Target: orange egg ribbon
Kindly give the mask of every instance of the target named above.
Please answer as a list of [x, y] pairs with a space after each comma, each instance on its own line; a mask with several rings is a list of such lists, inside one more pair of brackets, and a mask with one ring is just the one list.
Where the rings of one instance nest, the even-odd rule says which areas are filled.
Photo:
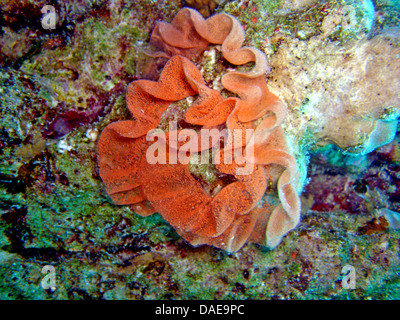
[[[144, 217], [157, 211], [172, 225], [181, 236], [194, 245], [207, 244], [222, 248], [230, 252], [239, 250], [246, 242], [253, 242], [273, 248], [280, 242], [283, 236], [298, 224], [300, 216], [300, 203], [297, 191], [298, 168], [295, 158], [289, 153], [285, 135], [281, 127], [286, 113], [285, 105], [267, 89], [265, 74], [268, 70], [267, 59], [261, 51], [251, 47], [242, 47], [244, 40], [244, 30], [237, 19], [227, 14], [217, 14], [205, 20], [198, 12], [192, 9], [181, 9], [171, 23], [159, 22], [153, 32], [150, 41], [154, 56], [162, 56], [170, 58], [163, 70], [158, 81], [140, 80], [130, 83], [127, 92], [127, 104], [133, 119], [111, 123], [103, 130], [97, 145], [99, 172], [108, 193], [117, 205], [131, 205], [134, 211]], [[222, 187], [217, 194], [211, 196], [191, 173], [187, 162], [150, 163], [148, 153], [154, 144], [151, 134], [159, 125], [164, 112], [171, 103], [197, 94], [197, 99], [186, 111], [184, 119], [188, 124], [211, 130], [224, 125], [226, 134], [224, 145], [212, 157], [226, 160], [213, 165], [219, 173], [233, 176], [232, 182]], [[232, 64], [239, 66], [254, 61], [254, 67], [248, 72], [230, 71], [222, 77], [222, 85], [238, 97], [223, 98], [218, 91], [207, 87], [198, 68], [188, 59], [203, 52], [210, 44], [221, 44], [223, 57]], [[188, 142], [178, 141], [176, 137], [185, 132], [177, 129], [158, 136], [157, 142], [164, 140], [167, 146], [157, 155], [169, 158]], [[264, 197], [268, 183], [276, 183], [278, 204], [274, 204]], [[215, 147], [215, 141], [201, 146], [196, 142], [191, 150], [198, 153]], [[267, 175], [271, 166], [280, 166], [279, 175], [272, 178]], [[194, 131], [188, 131], [188, 137]]]

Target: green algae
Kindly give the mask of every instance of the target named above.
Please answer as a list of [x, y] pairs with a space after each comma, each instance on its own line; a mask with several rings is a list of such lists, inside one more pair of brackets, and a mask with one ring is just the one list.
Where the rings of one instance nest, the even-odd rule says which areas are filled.
[[[74, 106], [83, 109], [87, 108], [86, 100], [97, 90], [101, 92], [110, 91], [118, 84], [125, 81], [127, 76], [134, 76], [136, 72], [136, 61], [141, 49], [142, 42], [147, 36], [145, 32], [135, 26], [129, 19], [133, 18], [125, 13], [120, 16], [114, 11], [109, 19], [103, 18], [88, 17], [78, 24], [70, 43], [57, 46], [56, 48], [44, 48], [41, 54], [34, 59], [25, 60], [21, 68], [25, 72], [30, 75], [41, 74], [42, 80], [46, 79], [52, 96], [56, 96], [58, 101], [63, 101], [70, 107]], [[45, 99], [50, 95], [43, 92]]]
[[187, 97], [187, 98], [177, 101], [171, 103], [163, 113], [159, 123], [156, 129], [161, 129], [162, 131], [167, 132], [171, 130], [181, 129], [181, 122], [183, 121], [185, 112], [191, 105], [194, 99], [193, 97]]
[[246, 32], [246, 45], [257, 47], [261, 41], [272, 34], [276, 29], [278, 24], [274, 15], [278, 8], [279, 8], [282, 1], [277, 0], [271, 1], [255, 0], [257, 1], [233, 1], [228, 3], [223, 7], [223, 11], [236, 17], [242, 24]]
[[[82, 27], [82, 33], [79, 38], [79, 41], [74, 49], [70, 54], [72, 55], [71, 64], [77, 64], [90, 56], [90, 59], [92, 71], [90, 75], [93, 80], [97, 83], [104, 81], [110, 70], [104, 70], [103, 66], [108, 57], [106, 54], [115, 50], [115, 49], [123, 39], [123, 41], [134, 45], [136, 41], [144, 38], [144, 34], [138, 29], [125, 22], [120, 23], [113, 27], [105, 22], [98, 20], [94, 18], [86, 19]], [[132, 64], [133, 59], [135, 59], [137, 49], [131, 47], [122, 57], [124, 65], [129, 65], [129, 71], [134, 73], [135, 68]], [[118, 83], [118, 77], [113, 79], [114, 84]]]
[[41, 97], [46, 90], [44, 85], [39, 85], [36, 79], [29, 76], [22, 72], [10, 70], [0, 70], [0, 83], [1, 87], [0, 102], [0, 111], [1, 115], [0, 122], [0, 126], [9, 141], [19, 139], [24, 140], [31, 130], [32, 125], [36, 123], [40, 123], [44, 121], [44, 110], [50, 105]]
[[[39, 289], [37, 285], [33, 280], [31, 276], [34, 274], [39, 278], [41, 268], [34, 264], [26, 265], [22, 260], [16, 259], [12, 259], [15, 260], [12, 262], [0, 264], [0, 296], [2, 300], [6, 300], [43, 299], [45, 295], [44, 291]], [[35, 288], [35, 287], [39, 290], [27, 290], [27, 286]]]
[[[374, 297], [389, 297], [395, 295], [398, 277], [391, 272], [386, 278], [389, 282], [387, 287], [369, 277], [374, 282], [368, 286], [361, 276], [363, 268], [369, 265], [370, 253], [366, 256], [362, 253], [350, 259], [353, 245], [362, 248], [369, 237], [353, 238], [349, 241], [329, 242], [330, 247], [336, 249], [327, 255], [323, 245], [324, 241], [319, 243], [319, 250], [315, 252], [315, 259], [309, 256], [301, 244], [307, 237], [296, 231], [282, 243], [284, 249], [264, 252], [252, 246], [240, 254], [227, 254], [218, 249], [209, 249], [205, 247], [189, 251], [186, 257], [163, 250], [158, 253], [141, 253], [137, 259], [142, 259], [129, 266], [112, 267], [112, 256], [106, 254], [97, 257], [103, 264], [82, 264], [79, 252], [67, 259], [62, 259], [53, 263], [57, 272], [57, 290], [53, 293], [45, 293], [40, 286], [41, 275], [40, 270], [43, 263], [22, 262], [14, 264], [10, 261], [2, 265], [2, 276], [7, 279], [3, 281], [2, 292], [13, 292], [13, 297], [27, 298], [32, 297], [26, 289], [36, 287], [42, 298], [74, 299], [113, 298], [129, 298], [133, 299], [151, 297], [155, 298], [218, 299], [266, 298], [270, 297], [281, 298], [285, 297], [298, 298], [328, 296], [332, 298], [342, 299], [349, 296], [354, 299], [358, 299], [360, 295]], [[311, 276], [319, 273], [326, 277], [327, 287], [335, 287], [334, 283], [341, 280], [340, 267], [350, 263], [356, 268], [358, 291], [354, 292], [336, 287], [332, 292], [324, 292], [320, 284], [321, 278]], [[338, 252], [344, 251], [348, 253], [340, 258], [341, 263], [334, 262]], [[15, 276], [23, 275], [24, 279], [32, 279], [28, 285], [24, 280], [16, 281]], [[288, 279], [296, 288], [291, 288], [281, 279]], [[329, 273], [321, 269], [324, 264], [329, 265]], [[310, 243], [317, 240], [315, 233], [308, 235], [313, 238]], [[287, 257], [294, 251], [298, 252], [297, 256]], [[161, 287], [153, 285], [154, 281], [160, 283]], [[209, 283], [214, 283], [209, 291]], [[314, 265], [310, 270], [310, 262]], [[243, 269], [247, 270], [245, 276]], [[169, 256], [167, 260], [165, 254]]]
[[347, 153], [335, 145], [331, 144], [326, 144], [328, 145], [316, 147], [311, 151], [311, 155], [322, 155], [328, 164], [340, 167], [345, 168], [350, 172], [359, 172], [366, 169], [369, 163], [367, 157], [363, 155], [351, 153]]
[[189, 163], [189, 172], [194, 176], [200, 179], [208, 184], [211, 184], [217, 180], [217, 176], [216, 175], [217, 171], [216, 166], [212, 164], [212, 160], [213, 150], [210, 150], [206, 156], [208, 157], [203, 157], [204, 152], [202, 152], [202, 155], [192, 156]]
[[[26, 220], [30, 227], [32, 239], [28, 247], [58, 248], [62, 247], [64, 250], [79, 251], [87, 247], [89, 241], [93, 247], [116, 246], [121, 243], [121, 238], [107, 235], [105, 230], [120, 223], [122, 219], [126, 219], [131, 227], [127, 229], [126, 233], [140, 233], [159, 226], [161, 235], [166, 232], [162, 228], [161, 218], [155, 217], [145, 219], [135, 215], [128, 207], [116, 207], [105, 193], [101, 181], [92, 178], [95, 165], [90, 158], [91, 150], [85, 150], [90, 153], [85, 157], [83, 146], [75, 146], [79, 156], [73, 156], [69, 153], [64, 153], [57, 156], [56, 169], [68, 178], [68, 186], [58, 184], [53, 187], [50, 193], [40, 194], [35, 188], [26, 192], [27, 198], [26, 202], [28, 209]], [[166, 236], [157, 235], [155, 231], [151, 241], [155, 243], [165, 240]], [[77, 240], [71, 241], [71, 239], [75, 239], [78, 234]]]
[[301, 264], [300, 264], [296, 262], [292, 262], [294, 263], [289, 264], [286, 268], [287, 273], [290, 275], [297, 275], [301, 273], [302, 272], [302, 268]]
[[[233, 15], [239, 19], [246, 31], [246, 45], [258, 47], [264, 50], [268, 48], [267, 39], [275, 34], [283, 34], [287, 36], [299, 38], [301, 40], [306, 40], [314, 36], [321, 34], [321, 27], [324, 20], [328, 15], [338, 15], [343, 16], [347, 20], [342, 23], [338, 24], [334, 31], [330, 36], [330, 39], [344, 44], [354, 39], [358, 39], [361, 35], [371, 31], [374, 12], [374, 8], [369, 1], [337, 0], [315, 2], [308, 6], [296, 8], [292, 8], [288, 2], [281, 0], [275, 1], [253, 0], [251, 1], [234, 1], [227, 4], [220, 10]], [[274, 51], [276, 50], [274, 43], [270, 48]], [[341, 12], [344, 7], [345, 12]]]
[[376, 0], [375, 3], [375, 7], [377, 14], [375, 21], [375, 27], [378, 31], [386, 29], [393, 26], [398, 26], [400, 23], [400, 3], [396, 0], [392, 1], [384, 0]]

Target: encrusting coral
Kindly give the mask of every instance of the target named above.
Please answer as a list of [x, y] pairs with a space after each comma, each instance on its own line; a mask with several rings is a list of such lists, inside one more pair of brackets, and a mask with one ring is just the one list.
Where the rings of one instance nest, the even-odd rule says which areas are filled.
[[[287, 103], [289, 110], [286, 121], [292, 129], [286, 128], [287, 135], [300, 137], [303, 130], [312, 132], [312, 140], [320, 144], [333, 143], [350, 154], [366, 154], [383, 145], [392, 141], [395, 135], [400, 111], [400, 95], [399, 91], [400, 77], [400, 47], [399, 43], [400, 33], [398, 28], [389, 28], [371, 38], [354, 39], [342, 45], [325, 39], [323, 35], [316, 36], [306, 41], [288, 37], [281, 41], [279, 49], [270, 59], [271, 65], [278, 66], [269, 75], [271, 91], [278, 94]], [[281, 37], [276, 35], [275, 41]], [[300, 145], [296, 142], [292, 145]]]
[[[158, 81], [140, 80], [132, 82], [127, 91], [127, 104], [133, 119], [111, 123], [102, 131], [97, 148], [100, 173], [108, 193], [117, 205], [130, 205], [139, 214], [144, 216], [158, 212], [187, 240], [193, 245], [208, 244], [230, 251], [237, 251], [247, 242], [253, 242], [273, 248], [278, 244], [283, 236], [298, 224], [300, 212], [300, 201], [296, 192], [298, 173], [296, 160], [290, 155], [281, 125], [286, 113], [285, 105], [267, 89], [264, 74], [269, 70], [265, 55], [255, 48], [243, 47], [244, 31], [238, 20], [228, 14], [217, 14], [205, 20], [196, 10], [184, 8], [176, 15], [171, 24], [159, 23], [153, 32], [150, 44], [159, 51], [153, 54], [170, 58], [163, 70]], [[206, 86], [202, 76], [196, 66], [187, 59], [204, 51], [210, 43], [221, 44], [224, 58], [233, 65], [242, 65], [254, 61], [254, 67], [248, 72], [230, 71], [222, 77], [222, 85], [237, 96], [223, 98], [219, 92]], [[224, 146], [212, 155], [212, 165], [221, 177], [229, 177], [221, 180], [221, 189], [215, 194], [209, 194], [189, 170], [189, 161], [167, 162], [159, 161], [155, 163], [148, 161], [147, 154], [161, 141], [168, 143], [168, 148], [159, 148], [157, 158], [171, 159], [177, 151], [184, 159], [189, 148], [192, 156], [206, 150], [212, 150], [222, 142]], [[166, 109], [172, 103], [194, 95], [199, 95], [185, 113], [184, 121], [193, 129], [172, 129], [164, 134], [156, 130]], [[199, 145], [191, 140], [184, 144], [175, 137], [185, 133], [188, 138], [198, 133], [199, 128], [217, 130], [219, 139]], [[269, 185], [276, 185], [279, 204], [273, 203], [264, 195]], [[222, 159], [221, 164], [214, 159]]]

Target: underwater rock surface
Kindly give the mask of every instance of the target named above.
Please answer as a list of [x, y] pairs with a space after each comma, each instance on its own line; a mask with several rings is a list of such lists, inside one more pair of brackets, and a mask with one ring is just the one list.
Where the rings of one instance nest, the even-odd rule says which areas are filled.
[[[266, 78], [268, 88], [288, 105], [288, 115], [283, 125], [292, 151], [299, 163], [303, 189], [301, 222], [273, 251], [249, 243], [235, 254], [211, 246], [191, 247], [158, 215], [139, 217], [129, 207], [113, 205], [99, 176], [95, 153], [98, 134], [111, 122], [129, 119], [125, 97], [127, 85], [137, 79], [156, 79], [166, 62], [161, 58], [153, 59], [143, 53], [157, 21], [170, 21], [182, 7], [182, 1], [145, 0], [121, 2], [100, 0], [95, 1], [53, 1], [57, 16], [55, 29], [44, 29], [41, 20], [44, 1], [1, 1], [0, 40], [0, 299], [349, 299], [398, 299], [400, 267], [398, 217], [400, 210], [400, 140], [396, 132], [399, 113], [400, 62], [398, 33], [400, 13], [397, 1], [302, 1], [218, 1], [201, 1], [205, 14], [225, 12], [239, 19], [246, 33], [245, 45], [256, 47], [267, 55], [271, 71]], [[221, 77], [230, 65], [223, 61], [220, 47], [214, 46], [192, 59], [209, 87], [221, 90]], [[42, 288], [42, 268], [47, 265], [54, 266], [56, 274], [55, 288]], [[356, 272], [356, 288], [350, 289], [343, 284], [343, 268], [350, 264]], [[179, 108], [170, 108], [170, 118], [179, 116]], [[193, 5], [199, 1], [186, 1], [185, 5]], [[207, 175], [199, 169], [198, 175]]]

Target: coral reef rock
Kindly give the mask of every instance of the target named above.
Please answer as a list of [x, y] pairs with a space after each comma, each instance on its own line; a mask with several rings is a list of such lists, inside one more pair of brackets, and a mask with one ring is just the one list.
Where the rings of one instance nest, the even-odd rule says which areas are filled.
[[288, 127], [293, 128], [292, 134], [298, 136], [303, 132], [308, 131], [313, 133], [313, 140], [328, 143], [334, 143], [344, 150], [359, 154], [366, 154], [378, 147], [393, 140], [396, 133], [398, 120], [400, 113], [400, 68], [398, 34], [388, 30], [370, 39], [353, 40], [341, 47], [337, 43], [326, 40], [321, 36], [314, 37], [306, 42], [296, 39], [285, 38], [276, 54], [270, 58], [273, 69], [271, 73], [270, 89], [287, 103], [289, 107]]

